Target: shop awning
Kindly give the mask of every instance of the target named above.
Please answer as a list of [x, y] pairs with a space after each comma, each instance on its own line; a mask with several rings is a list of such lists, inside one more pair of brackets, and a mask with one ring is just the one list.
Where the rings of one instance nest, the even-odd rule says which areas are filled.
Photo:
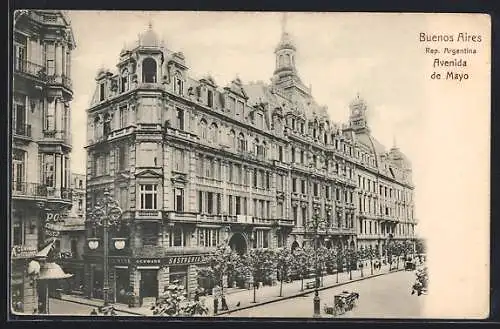
[[49, 253], [52, 249], [55, 241], [55, 239], [52, 239], [52, 241], [35, 255], [34, 258], [47, 258]]
[[45, 263], [41, 266], [39, 280], [48, 280], [65, 279], [69, 278], [73, 276], [73, 274], [69, 274], [64, 272], [61, 267], [57, 264], [52, 262], [48, 262], [50, 263]]

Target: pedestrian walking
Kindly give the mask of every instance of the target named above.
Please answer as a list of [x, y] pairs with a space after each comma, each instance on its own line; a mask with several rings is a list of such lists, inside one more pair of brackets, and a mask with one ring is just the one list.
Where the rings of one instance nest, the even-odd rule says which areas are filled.
[[217, 314], [218, 312], [218, 298], [216, 297], [214, 297], [213, 305], [214, 307], [214, 314]]
[[225, 296], [223, 295], [221, 299], [221, 309], [222, 311], [226, 311], [229, 310], [228, 307]]
[[91, 311], [90, 315], [98, 315], [97, 311], [95, 308]]

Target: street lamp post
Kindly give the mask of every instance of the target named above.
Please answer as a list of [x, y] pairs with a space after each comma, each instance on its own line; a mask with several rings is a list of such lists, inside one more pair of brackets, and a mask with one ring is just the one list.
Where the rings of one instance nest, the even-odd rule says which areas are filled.
[[389, 271], [391, 270], [392, 266], [392, 253], [390, 249], [393, 236], [392, 233], [389, 233], [386, 248], [388, 264], [389, 262]]
[[[109, 284], [108, 267], [109, 241], [108, 231], [110, 228], [115, 227], [119, 228], [124, 223], [122, 220], [122, 210], [119, 205], [118, 201], [114, 200], [111, 196], [108, 190], [105, 190], [103, 199], [99, 200], [92, 210], [90, 211], [88, 219], [89, 223], [94, 227], [103, 227], [103, 287], [103, 296], [104, 306], [108, 306], [109, 302], [108, 298]], [[125, 246], [125, 238], [113, 238], [115, 249], [122, 250]], [[99, 245], [99, 239], [95, 237], [88, 239], [88, 245], [91, 250], [97, 249]]]
[[320, 281], [319, 277], [318, 258], [318, 251], [319, 237], [318, 230], [326, 228], [327, 221], [320, 218], [318, 208], [315, 208], [315, 214], [312, 220], [308, 226], [313, 230], [314, 234], [314, 240], [315, 262], [315, 288], [313, 301], [314, 317], [320, 317], [320, 299], [318, 290]]

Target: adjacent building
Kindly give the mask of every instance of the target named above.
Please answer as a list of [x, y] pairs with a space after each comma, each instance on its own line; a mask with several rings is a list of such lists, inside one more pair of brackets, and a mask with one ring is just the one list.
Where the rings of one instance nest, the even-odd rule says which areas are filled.
[[[129, 289], [135, 294], [137, 305], [146, 297], [157, 297], [172, 280], [180, 280], [191, 297], [197, 285], [197, 268], [203, 266], [203, 257], [219, 244], [226, 243], [241, 254], [252, 248], [300, 247], [310, 242], [314, 234], [310, 226], [315, 215], [325, 220], [318, 233], [328, 248], [356, 248], [359, 225], [365, 226], [365, 209], [358, 206], [365, 193], [360, 187], [360, 177], [370, 175], [377, 194], [381, 186], [410, 194], [413, 188], [407, 179], [411, 172], [400, 160], [402, 154], [396, 151], [387, 155], [372, 148], [368, 129], [362, 130], [357, 125], [354, 113], [349, 127], [331, 121], [326, 107], [316, 103], [309, 88], [301, 81], [295, 59], [297, 50], [289, 34], [284, 31], [274, 52], [276, 63], [270, 85], [259, 82], [245, 84], [236, 77], [228, 86], [219, 86], [210, 75], [200, 79], [193, 79], [184, 54], [168, 49], [150, 26], [133, 44], [127, 46], [120, 52], [115, 72], [100, 68], [96, 78], [96, 89], [88, 111], [87, 172], [87, 211], [91, 210], [107, 189], [118, 200], [129, 225], [119, 231], [112, 231], [111, 238], [128, 238], [126, 247], [118, 251], [110, 244], [109, 271], [112, 295], [115, 300], [124, 300]], [[103, 282], [103, 247], [93, 250], [85, 249], [85, 284], [89, 297], [101, 297]], [[403, 220], [395, 211], [386, 216], [379, 213], [379, 206], [396, 209], [395, 193], [388, 197], [380, 196], [374, 215], [379, 227], [379, 237]], [[377, 247], [370, 235], [360, 233], [360, 245]], [[102, 230], [89, 225], [86, 229], [89, 237], [102, 238]], [[357, 98], [351, 107], [367, 110]], [[404, 223], [412, 223], [405, 216]], [[377, 162], [366, 162], [369, 157]]]
[[415, 242], [415, 226], [417, 222], [414, 216], [414, 211], [412, 173], [411, 163], [395, 144], [389, 151], [371, 135], [367, 120], [368, 106], [364, 100], [357, 96], [350, 105], [349, 127], [343, 130], [355, 145], [355, 169], [357, 180], [357, 247], [376, 250], [377, 254], [386, 254], [386, 248], [391, 241], [410, 241]]
[[83, 258], [86, 242], [85, 226], [86, 194], [86, 174], [72, 173], [71, 179], [72, 197], [73, 197], [71, 210], [67, 215], [63, 223], [57, 227], [59, 234], [54, 246], [59, 255], [59, 263], [65, 272], [73, 274], [73, 277], [65, 281], [62, 286], [63, 290], [68, 292], [81, 293], [83, 288], [84, 280], [84, 265]]
[[75, 46], [70, 24], [64, 12], [52, 10], [21, 10], [15, 12], [13, 34], [13, 91], [11, 107], [12, 141], [10, 246], [11, 252], [11, 299], [13, 310], [17, 312], [33, 313], [38, 307], [39, 299], [35, 279], [27, 275], [27, 264], [45, 244], [45, 238], [51, 233], [50, 224], [44, 229], [45, 224], [64, 217], [72, 202], [70, 166], [71, 142], [71, 111], [70, 104], [73, 94], [71, 80], [71, 53]]

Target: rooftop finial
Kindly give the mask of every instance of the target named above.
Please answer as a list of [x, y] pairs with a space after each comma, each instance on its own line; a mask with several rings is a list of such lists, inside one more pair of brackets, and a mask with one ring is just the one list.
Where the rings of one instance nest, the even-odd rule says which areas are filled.
[[282, 18], [281, 26], [282, 30], [282, 34], [285, 34], [286, 32], [287, 16], [287, 12], [284, 12]]
[[397, 147], [397, 142], [396, 137], [397, 136], [393, 135], [393, 148], [396, 149]]

